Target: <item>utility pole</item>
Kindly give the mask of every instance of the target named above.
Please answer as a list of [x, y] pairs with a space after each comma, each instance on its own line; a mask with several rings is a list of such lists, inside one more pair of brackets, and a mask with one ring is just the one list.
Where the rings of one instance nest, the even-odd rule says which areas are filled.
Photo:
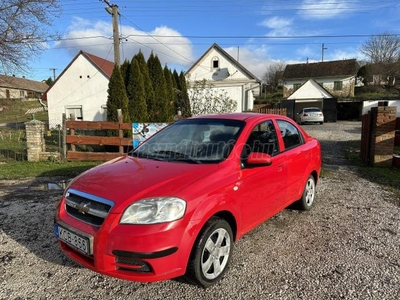
[[322, 63], [324, 60], [324, 50], [329, 49], [325, 47], [323, 42], [322, 47]]
[[118, 7], [116, 4], [112, 4], [107, 0], [101, 0], [109, 6], [104, 8], [111, 16], [112, 14], [113, 26], [113, 34], [114, 54], [114, 61], [117, 66], [120, 66], [120, 54], [119, 45], [120, 41], [119, 36], [118, 18], [119, 14]]
[[53, 71], [53, 81], [57, 80], [56, 79], [56, 70], [58, 69], [54, 68], [49, 68], [51, 69], [48, 69]]

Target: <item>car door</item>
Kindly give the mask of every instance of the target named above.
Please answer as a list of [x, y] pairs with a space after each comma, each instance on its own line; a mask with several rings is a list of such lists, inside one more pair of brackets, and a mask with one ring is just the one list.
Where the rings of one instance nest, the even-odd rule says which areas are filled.
[[299, 199], [303, 190], [305, 182], [309, 175], [305, 173], [308, 169], [307, 165], [311, 159], [311, 151], [305, 143], [302, 135], [295, 125], [285, 120], [281, 120], [277, 119], [277, 125], [280, 131], [283, 140], [284, 148], [282, 152], [285, 154], [288, 172], [287, 173], [287, 204]]
[[[242, 228], [244, 233], [256, 226], [282, 209], [286, 196], [287, 165], [284, 156], [280, 152], [278, 139], [274, 124], [271, 120], [267, 120], [256, 125], [250, 133], [242, 152], [242, 168], [240, 174], [240, 184], [236, 194], [240, 202]], [[250, 152], [256, 152], [270, 154], [272, 159], [272, 164], [268, 166], [250, 166], [246, 165], [246, 158]]]

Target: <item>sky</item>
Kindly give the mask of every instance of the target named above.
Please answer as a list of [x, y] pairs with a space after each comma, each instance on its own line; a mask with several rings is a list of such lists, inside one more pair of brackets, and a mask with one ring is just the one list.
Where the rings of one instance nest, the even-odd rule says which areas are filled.
[[114, 61], [112, 17], [105, 9], [110, 4], [118, 5], [119, 15], [120, 51], [121, 61], [130, 60], [140, 49], [147, 59], [151, 51], [158, 56], [162, 64], [178, 71], [187, 71], [215, 42], [257, 77], [261, 80], [270, 65], [281, 61], [287, 64], [351, 59], [366, 60], [359, 48], [372, 36], [387, 33], [400, 35], [400, 0], [204, 0], [61, 0], [61, 14], [54, 19], [53, 26], [49, 29], [52, 34], [57, 33], [60, 39], [48, 38], [39, 57], [32, 62], [26, 74], [19, 74], [31, 79], [40, 81], [61, 73], [81, 50], [85, 51], [111, 61]]

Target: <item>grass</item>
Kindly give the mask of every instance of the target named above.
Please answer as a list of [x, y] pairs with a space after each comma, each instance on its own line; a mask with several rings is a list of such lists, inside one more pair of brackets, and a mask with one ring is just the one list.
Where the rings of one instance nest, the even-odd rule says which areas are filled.
[[[12, 100], [0, 99], [0, 108], [2, 108], [2, 111], [0, 111], [0, 124], [5, 123], [17, 124], [29, 121], [33, 119], [33, 114], [25, 114], [29, 109], [36, 108], [42, 108], [41, 104], [36, 100], [32, 101]], [[38, 120], [44, 121], [48, 120], [48, 116], [47, 111], [42, 111], [34, 113], [34, 118]]]
[[6, 162], [0, 163], [0, 179], [4, 180], [13, 179], [13, 180], [25, 178], [36, 177], [61, 177], [72, 178], [89, 169], [95, 166], [100, 164], [102, 162], [66, 162], [54, 161], [32, 162], [23, 161], [21, 162]]
[[[372, 182], [378, 183], [378, 184], [392, 192], [398, 197], [400, 202], [400, 168], [388, 167], [381, 167], [383, 166], [373, 167], [364, 165], [361, 160], [359, 151], [359, 143], [358, 147], [354, 144], [349, 143], [349, 147], [350, 151], [347, 151], [346, 154], [347, 159], [354, 165], [358, 167], [359, 174], [364, 178]], [[394, 147], [394, 154], [398, 147]]]
[[386, 187], [400, 197], [400, 168], [380, 167], [372, 167], [360, 166], [359, 169], [360, 174], [365, 178], [369, 180], [380, 184], [381, 185]]

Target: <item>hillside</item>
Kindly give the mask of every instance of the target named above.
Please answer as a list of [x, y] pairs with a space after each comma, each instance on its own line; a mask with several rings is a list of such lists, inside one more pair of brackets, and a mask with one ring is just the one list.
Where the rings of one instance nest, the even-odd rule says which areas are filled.
[[23, 123], [31, 120], [34, 118], [38, 120], [45, 121], [48, 119], [47, 111], [44, 111], [42, 105], [36, 100], [29, 101], [0, 99], [0, 124], [12, 124]]

